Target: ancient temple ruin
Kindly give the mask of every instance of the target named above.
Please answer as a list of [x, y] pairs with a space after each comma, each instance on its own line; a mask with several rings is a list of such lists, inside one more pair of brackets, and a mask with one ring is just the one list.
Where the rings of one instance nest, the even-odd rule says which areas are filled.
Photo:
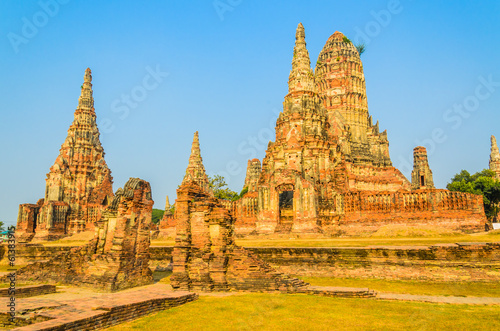
[[489, 164], [489, 169], [495, 173], [495, 179], [500, 180], [500, 154], [499, 150], [495, 136], [491, 135], [491, 150]]
[[413, 170], [411, 174], [412, 181], [411, 183], [412, 189], [433, 189], [434, 187], [432, 172], [429, 167], [426, 148], [421, 146], [419, 146], [414, 148], [414, 166]]
[[19, 281], [58, 283], [87, 286], [110, 292], [153, 283], [152, 272], [149, 267], [149, 255], [151, 218], [153, 202], [149, 182], [136, 178], [130, 178], [123, 189], [118, 189], [107, 208], [103, 211], [100, 219], [96, 222], [95, 237], [88, 244], [57, 255], [45, 262], [36, 262], [18, 270], [15, 275]]
[[174, 289], [194, 291], [225, 291], [230, 290], [298, 292], [305, 289], [309, 285], [298, 279], [287, 276], [275, 270], [255, 255], [234, 244], [233, 218], [230, 211], [215, 198], [205, 179], [207, 178], [202, 162], [199, 147], [198, 132], [195, 137], [187, 171], [182, 183], [177, 190], [176, 209], [176, 237], [173, 255], [173, 272], [171, 278], [171, 284]]
[[291, 70], [288, 82], [289, 89], [276, 123], [276, 140], [269, 143], [261, 168], [257, 159], [250, 162], [245, 183], [246, 195], [236, 203], [235, 212], [236, 221], [235, 228], [238, 235], [286, 233], [350, 234], [355, 235], [372, 232], [386, 224], [436, 225], [456, 230], [471, 231], [483, 230], [486, 222], [481, 196], [435, 189], [425, 150], [418, 147], [415, 151], [414, 177], [411, 184], [399, 170], [392, 166], [388, 148], [389, 144], [386, 131], [380, 132], [378, 122], [374, 124], [368, 110], [363, 68], [358, 51], [349, 39], [338, 31], [331, 35], [319, 55], [315, 71], [311, 69], [309, 55], [306, 47], [304, 27], [300, 23], [297, 29]]
[[100, 219], [102, 212], [113, 196], [111, 172], [104, 159], [104, 151], [100, 143], [93, 98], [91, 69], [87, 68], [85, 74], [77, 109], [74, 114], [74, 119], [68, 130], [68, 134], [62, 146], [54, 164], [47, 175], [45, 197], [39, 200], [37, 204], [20, 204], [17, 225], [17, 237], [22, 241], [29, 241], [34, 236], [41, 239], [55, 239], [67, 234], [71, 234], [86, 230], [93, 230], [95, 222]]

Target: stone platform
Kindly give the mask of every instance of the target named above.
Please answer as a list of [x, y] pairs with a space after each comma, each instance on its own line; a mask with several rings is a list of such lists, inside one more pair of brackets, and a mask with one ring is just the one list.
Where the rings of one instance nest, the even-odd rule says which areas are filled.
[[328, 296], [332, 297], [355, 298], [372, 298], [377, 296], [376, 292], [367, 288], [360, 288], [342, 287], [320, 286], [308, 286], [304, 292], [304, 293], [313, 295]]
[[[98, 293], [86, 289], [67, 287], [62, 287], [60, 292], [39, 297], [21, 298], [16, 301], [16, 324], [21, 326], [12, 330], [32, 331], [37, 330], [91, 330], [100, 329], [138, 318], [151, 313], [177, 306], [197, 299], [198, 295], [190, 292], [173, 292], [167, 284], [156, 284], [110, 294], [106, 293]], [[4, 316], [8, 313], [7, 306], [8, 298], [0, 298], [0, 314]]]
[[[31, 285], [29, 286], [16, 287], [15, 292], [15, 297], [18, 298], [37, 296], [56, 292], [56, 285]], [[10, 297], [9, 288], [0, 288], [0, 297]]]

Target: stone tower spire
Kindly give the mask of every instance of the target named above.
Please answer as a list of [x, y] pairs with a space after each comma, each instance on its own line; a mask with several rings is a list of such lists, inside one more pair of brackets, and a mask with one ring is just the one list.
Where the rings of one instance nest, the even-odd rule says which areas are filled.
[[171, 206], [169, 202], [169, 198], [167, 194], [166, 198], [165, 209], [165, 213], [163, 214], [168, 215], [172, 215], [172, 214], [171, 210], [170, 212]]
[[91, 81], [92, 81], [91, 71], [88, 67], [85, 72], [84, 78], [84, 82], [82, 86], [81, 93], [79, 100], [78, 109], [85, 110], [87, 110], [91, 112], [94, 112], [94, 103], [92, 87]]
[[165, 210], [169, 210], [171, 206], [170, 206], [168, 194], [166, 197]]
[[310, 92], [315, 93], [315, 82], [313, 70], [311, 68], [309, 54], [306, 47], [305, 36], [305, 31], [302, 23], [299, 23], [296, 32], [296, 38], [292, 63], [292, 69], [289, 76], [289, 95], [296, 94], [299, 92]]
[[411, 173], [412, 178], [411, 185], [412, 189], [433, 189], [434, 187], [432, 172], [429, 167], [427, 154], [426, 147], [419, 146], [414, 148], [414, 164], [412, 174]]
[[377, 124], [373, 125], [371, 117], [368, 112], [368, 108], [364, 73], [360, 56], [356, 48], [350, 40], [339, 31], [330, 36], [318, 57], [315, 71], [318, 90], [328, 114], [331, 126], [339, 119], [335, 114], [340, 114], [345, 125], [349, 131], [350, 151], [346, 156], [347, 160], [356, 164], [388, 167], [392, 165], [389, 155], [387, 132], [380, 132]]
[[259, 159], [251, 159], [253, 160], [248, 160], [247, 170], [244, 185], [248, 190], [248, 192], [252, 192], [257, 191], [258, 182], [260, 173], [261, 171], [261, 163]]
[[70, 208], [66, 230], [71, 233], [93, 228], [93, 223], [97, 215], [95, 211], [89, 212], [89, 204], [104, 205], [109, 198], [113, 196], [111, 172], [104, 159], [104, 151], [99, 139], [99, 132], [97, 126], [93, 95], [91, 70], [87, 68], [85, 73], [77, 108], [74, 113], [74, 119], [68, 130], [68, 135], [61, 147], [59, 155], [47, 175], [45, 201], [62, 201], [68, 204]]
[[495, 136], [491, 135], [491, 151], [489, 165], [490, 170], [491, 170], [496, 173], [495, 174], [495, 178], [500, 181], [500, 154], [499, 150]]
[[181, 186], [186, 184], [187, 182], [192, 181], [196, 182], [202, 189], [212, 194], [213, 193], [209, 186], [209, 181], [204, 168], [201, 155], [198, 131], [195, 131], [189, 161], [189, 163]]

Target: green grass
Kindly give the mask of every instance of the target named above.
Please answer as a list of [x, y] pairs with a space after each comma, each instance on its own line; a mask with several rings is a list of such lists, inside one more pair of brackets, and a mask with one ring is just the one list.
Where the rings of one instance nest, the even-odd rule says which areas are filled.
[[500, 282], [439, 282], [423, 281], [401, 280], [358, 279], [349, 279], [322, 277], [298, 277], [312, 285], [323, 286], [331, 286], [352, 287], [369, 288], [378, 292], [387, 292], [407, 294], [429, 295], [440, 296], [465, 296], [488, 297], [500, 297]]
[[153, 274], [153, 278], [155, 282], [158, 282], [166, 284], [170, 284], [170, 277], [172, 273], [172, 271], [154, 271]]
[[345, 299], [303, 295], [267, 294], [247, 294], [224, 297], [202, 297], [197, 301], [107, 329], [112, 331], [127, 330], [251, 330], [418, 330], [443, 330], [500, 330], [500, 309], [496, 306], [450, 305], [423, 303], [383, 301], [371, 299]]

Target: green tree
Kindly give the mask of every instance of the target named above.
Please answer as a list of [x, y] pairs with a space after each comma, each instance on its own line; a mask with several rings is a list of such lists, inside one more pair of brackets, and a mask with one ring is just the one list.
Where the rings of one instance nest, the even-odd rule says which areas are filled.
[[171, 205], [170, 204], [170, 209], [169, 209], [173, 216], [175, 213], [175, 203]]
[[152, 222], [156, 224], [162, 219], [164, 212], [164, 210], [156, 209], [153, 208], [152, 213]]
[[5, 230], [4, 227], [4, 222], [0, 221], [0, 231], [4, 231]]
[[248, 191], [248, 187], [244, 187], [240, 193], [239, 196], [239, 198], [242, 198]]
[[364, 43], [360, 43], [356, 45], [355, 46], [360, 56], [365, 52], [366, 48], [366, 44]]
[[212, 190], [214, 193], [215, 197], [220, 199], [233, 201], [238, 200], [240, 196], [235, 192], [231, 190], [228, 188], [224, 177], [220, 175], [215, 175], [212, 177], [208, 176], [209, 181], [209, 185]]
[[468, 171], [463, 170], [452, 178], [450, 183], [446, 187], [451, 191], [458, 191], [482, 195], [485, 212], [488, 219], [496, 219], [499, 211], [500, 199], [500, 182], [495, 179], [495, 172], [485, 169], [472, 175]]

